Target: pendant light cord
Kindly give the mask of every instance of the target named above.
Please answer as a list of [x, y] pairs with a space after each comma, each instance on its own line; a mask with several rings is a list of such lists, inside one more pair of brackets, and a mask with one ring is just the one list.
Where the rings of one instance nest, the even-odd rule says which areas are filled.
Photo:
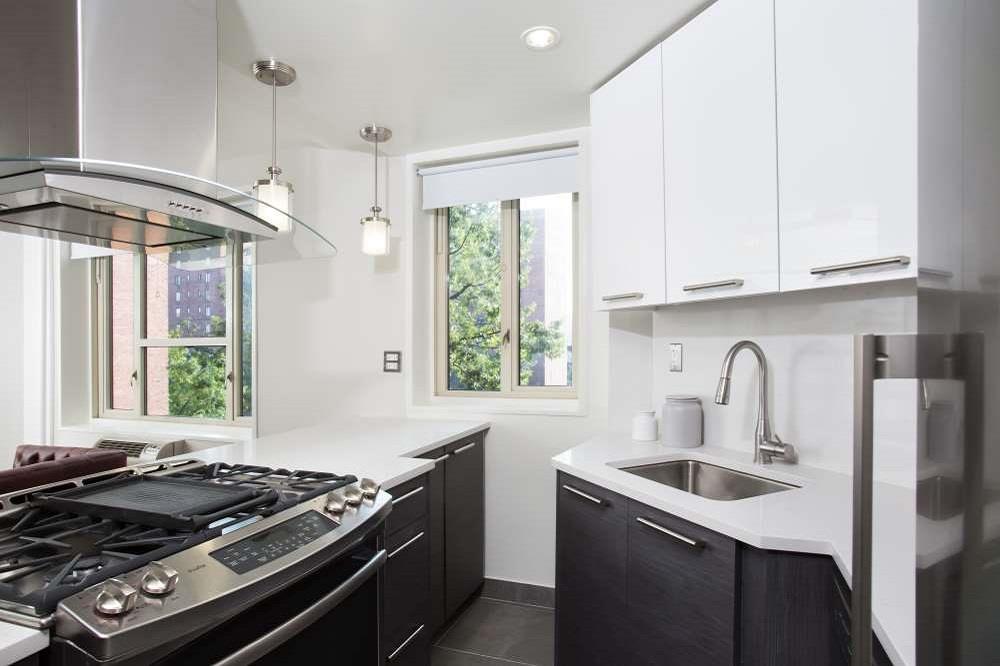
[[380, 210], [378, 203], [378, 131], [377, 127], [373, 123], [373, 127], [376, 127], [374, 144], [374, 183], [375, 187], [374, 196], [374, 206], [373, 210], [377, 217]]
[[276, 111], [276, 87], [277, 72], [272, 72], [272, 154], [270, 175], [272, 180], [276, 179], [276, 173], [277, 134]]

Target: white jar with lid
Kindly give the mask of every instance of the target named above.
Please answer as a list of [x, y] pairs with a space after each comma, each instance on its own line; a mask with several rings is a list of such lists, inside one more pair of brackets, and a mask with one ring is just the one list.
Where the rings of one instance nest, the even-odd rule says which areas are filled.
[[637, 411], [632, 420], [632, 439], [636, 441], [657, 441], [657, 425], [654, 411]]
[[703, 413], [700, 397], [689, 395], [668, 395], [665, 399], [662, 410], [661, 421], [661, 441], [665, 446], [690, 448], [701, 446], [703, 442]]

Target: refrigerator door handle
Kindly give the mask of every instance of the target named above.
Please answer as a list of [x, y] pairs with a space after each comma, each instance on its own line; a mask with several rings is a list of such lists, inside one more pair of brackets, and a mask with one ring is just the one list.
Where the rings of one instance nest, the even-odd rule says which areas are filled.
[[873, 402], [876, 356], [874, 335], [855, 336], [854, 347], [854, 417], [852, 557], [851, 618], [852, 666], [870, 666], [872, 654], [871, 585], [872, 560], [873, 426]]

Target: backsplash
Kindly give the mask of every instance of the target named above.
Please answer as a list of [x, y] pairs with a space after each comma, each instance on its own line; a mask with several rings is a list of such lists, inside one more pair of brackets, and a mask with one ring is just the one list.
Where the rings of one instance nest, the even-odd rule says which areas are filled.
[[[626, 431], [631, 413], [642, 408], [660, 409], [666, 394], [691, 394], [701, 396], [705, 415], [705, 443], [750, 452], [756, 416], [756, 382], [753, 356], [746, 352], [737, 358], [732, 375], [732, 398], [728, 406], [714, 405], [714, 394], [724, 354], [734, 342], [748, 337], [763, 347], [770, 367], [770, 400], [772, 425], [776, 433], [799, 449], [800, 463], [849, 473], [852, 460], [853, 424], [853, 388], [852, 371], [853, 335], [861, 333], [904, 333], [916, 330], [916, 298], [912, 285], [892, 283], [883, 285], [795, 293], [662, 308], [642, 313], [612, 313], [611, 362], [612, 393], [609, 399], [609, 422], [613, 430]], [[877, 476], [886, 480], [912, 483], [917, 420], [916, 381], [897, 380], [878, 383], [876, 397]], [[683, 344], [683, 372], [669, 372], [669, 343]], [[648, 357], [650, 370], [648, 385], [637, 376], [637, 366]], [[650, 392], [643, 405], [636, 393], [644, 387]]]

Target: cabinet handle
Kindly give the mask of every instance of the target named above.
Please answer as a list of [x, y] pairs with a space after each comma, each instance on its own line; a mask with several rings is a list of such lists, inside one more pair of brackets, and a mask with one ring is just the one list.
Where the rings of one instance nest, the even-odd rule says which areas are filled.
[[444, 461], [448, 458], [449, 458], [451, 454], [445, 454], [432, 460], [433, 463], [437, 464]]
[[725, 287], [742, 287], [744, 284], [744, 280], [740, 278], [709, 282], [692, 284], [683, 286], [682, 290], [687, 292]]
[[422, 531], [389, 553], [387, 557], [391, 559], [398, 554], [423, 537], [426, 534]]
[[602, 296], [602, 301], [607, 302], [611, 302], [625, 300], [640, 299], [645, 295], [641, 292], [630, 292], [626, 293]]
[[605, 504], [605, 501], [599, 498], [582, 491], [573, 487], [569, 485], [565, 485], [561, 486], [566, 490], [577, 495], [578, 496], [585, 499], [602, 506]]
[[420, 486], [397, 498], [393, 498], [390, 504], [394, 505], [412, 497], [424, 490], [424, 486]]
[[387, 661], [392, 661], [422, 632], [426, 625], [421, 625], [406, 639], [387, 657]]
[[810, 270], [810, 274], [817, 275], [822, 275], [855, 270], [860, 269], [874, 268], [896, 264], [900, 266], [907, 266], [911, 262], [910, 257], [902, 255], [888, 257], [820, 267], [815, 267]]
[[704, 542], [699, 540], [692, 539], [655, 523], [647, 519], [640, 517], [636, 517], [637, 522], [658, 531], [695, 548], [700, 548], [704, 546]]
[[457, 449], [452, 452], [451, 455], [457, 455], [473, 448], [476, 446], [477, 442], [473, 442]]

